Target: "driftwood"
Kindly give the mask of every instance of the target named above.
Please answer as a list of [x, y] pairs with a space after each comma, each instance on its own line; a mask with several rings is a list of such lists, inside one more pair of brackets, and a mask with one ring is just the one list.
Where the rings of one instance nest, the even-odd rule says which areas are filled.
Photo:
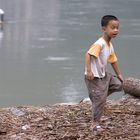
[[126, 79], [125, 78], [123, 85], [124, 92], [137, 97], [140, 97], [140, 80], [139, 79], [135, 79], [135, 78], [130, 77]]

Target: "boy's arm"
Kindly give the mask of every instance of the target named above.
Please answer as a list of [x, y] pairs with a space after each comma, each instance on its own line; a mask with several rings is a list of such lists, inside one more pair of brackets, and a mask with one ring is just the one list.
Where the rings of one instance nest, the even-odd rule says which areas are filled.
[[97, 44], [95, 44], [91, 45], [91, 46], [87, 53], [86, 52], [85, 61], [86, 74], [86, 78], [89, 80], [93, 80], [94, 79], [94, 75], [91, 69], [91, 57], [97, 58], [98, 57], [101, 50], [101, 45]]
[[115, 62], [111, 64], [117, 76], [121, 82], [123, 82], [123, 78], [120, 70], [117, 62]]
[[85, 56], [85, 61], [86, 73], [85, 77], [86, 75], [86, 79], [91, 80], [95, 79], [94, 78], [91, 68], [91, 55], [87, 52]]

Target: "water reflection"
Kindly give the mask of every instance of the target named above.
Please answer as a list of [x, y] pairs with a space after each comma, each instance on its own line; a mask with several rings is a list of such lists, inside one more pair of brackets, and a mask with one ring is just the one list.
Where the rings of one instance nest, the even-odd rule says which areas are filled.
[[[58, 24], [56, 28], [54, 28], [54, 23], [57, 24], [57, 20], [55, 20], [59, 18], [59, 6], [58, 1], [54, 0], [55, 1], [48, 0], [47, 3], [46, 7], [43, 7], [43, 3], [38, 5], [40, 7], [36, 8], [36, 4], [32, 0], [28, 1], [29, 0], [21, 1], [15, 0], [14, 3], [14, 7], [16, 7], [12, 10], [9, 6], [13, 4], [13, 3], [9, 2], [5, 3], [7, 9], [10, 9], [8, 13], [8, 15], [11, 11], [13, 14], [7, 21], [6, 33], [5, 40], [7, 40], [8, 41], [10, 45], [6, 45], [6, 55], [7, 59], [13, 60], [13, 63], [16, 62], [23, 64], [19, 67], [21, 67], [24, 69], [30, 67], [30, 55], [31, 49], [38, 48], [45, 48], [41, 46], [43, 45], [41, 44], [45, 44], [40, 41], [62, 41], [66, 39], [64, 39], [59, 37], [59, 30], [58, 26], [60, 26]], [[46, 15], [42, 16], [42, 11], [44, 14], [47, 13]], [[40, 9], [42, 10], [40, 12], [39, 8]]]
[[62, 95], [63, 100], [65, 100], [67, 102], [76, 102], [77, 100], [77, 96], [79, 95], [79, 91], [78, 93], [77, 88], [74, 84], [74, 82], [71, 82], [71, 84], [69, 86], [62, 88], [62, 93], [63, 97]]
[[[13, 1], [5, 0], [0, 0], [0, 8], [4, 9], [5, 13], [5, 21], [4, 28], [0, 30], [0, 64], [1, 68], [0, 73], [0, 105], [34, 104], [36, 105], [45, 104], [49, 104], [59, 102], [73, 102], [78, 101], [87, 96], [87, 92], [84, 81], [84, 56], [85, 52], [91, 43], [92, 43], [101, 35], [100, 28], [100, 18], [105, 14], [115, 14], [120, 19], [121, 25], [121, 30], [120, 37], [114, 40], [116, 46], [115, 49], [121, 61], [120, 66], [125, 76], [130, 74], [139, 76], [139, 64], [137, 66], [139, 54], [139, 36], [140, 32], [139, 28], [139, 8], [138, 6], [140, 2], [136, 0], [134, 2], [130, 1], [125, 1], [117, 0], [119, 1], [103, 0], [72, 0], [68, 1], [54, 0], [11, 0]], [[132, 58], [132, 52], [135, 53]]]
[[0, 25], [0, 48], [2, 45], [3, 33], [3, 25]]

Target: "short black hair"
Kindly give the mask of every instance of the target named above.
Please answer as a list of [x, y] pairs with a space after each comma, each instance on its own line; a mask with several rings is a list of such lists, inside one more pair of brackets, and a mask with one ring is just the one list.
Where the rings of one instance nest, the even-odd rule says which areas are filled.
[[101, 26], [103, 27], [108, 25], [108, 24], [111, 20], [115, 20], [118, 21], [118, 18], [112, 15], [106, 15], [102, 17], [101, 22]]

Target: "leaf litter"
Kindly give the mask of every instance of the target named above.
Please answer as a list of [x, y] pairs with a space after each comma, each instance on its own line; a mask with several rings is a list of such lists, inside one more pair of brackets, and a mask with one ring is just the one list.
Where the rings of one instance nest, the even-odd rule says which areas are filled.
[[100, 132], [94, 133], [90, 130], [91, 120], [91, 105], [90, 101], [84, 101], [84, 100], [79, 103], [75, 104], [64, 104], [48, 105], [40, 107], [26, 106], [3, 108], [0, 109], [0, 140], [140, 140], [140, 99], [133, 97], [129, 95], [124, 95], [121, 99], [117, 100], [108, 100], [105, 109], [104, 114], [104, 118], [102, 118], [102, 125], [107, 126], [104, 132]]

